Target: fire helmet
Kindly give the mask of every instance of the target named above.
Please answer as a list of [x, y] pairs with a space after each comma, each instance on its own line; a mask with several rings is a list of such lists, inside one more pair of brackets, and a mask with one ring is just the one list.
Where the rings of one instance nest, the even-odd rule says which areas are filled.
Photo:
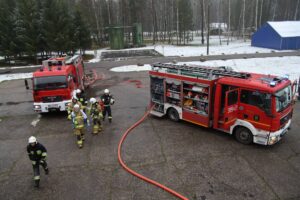
[[96, 99], [92, 97], [91, 99], [90, 97], [90, 103], [92, 104], [96, 103]]
[[79, 90], [78, 88], [76, 91], [76, 94], [80, 94], [81, 92], [80, 88]]
[[105, 89], [104, 92], [105, 94], [109, 94], [109, 90], [107, 89]]
[[80, 106], [77, 104], [75, 104], [74, 107], [73, 107], [75, 112], [78, 112], [80, 110]]
[[37, 141], [36, 137], [32, 136], [30, 138], [29, 136], [28, 143], [36, 143]]

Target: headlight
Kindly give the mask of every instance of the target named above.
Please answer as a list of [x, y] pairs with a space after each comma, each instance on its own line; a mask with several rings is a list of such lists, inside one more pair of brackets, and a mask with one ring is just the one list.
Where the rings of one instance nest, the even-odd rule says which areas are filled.
[[270, 143], [271, 145], [275, 143], [276, 141], [277, 143], [277, 137], [275, 136], [271, 136], [273, 137], [270, 137], [269, 141], [269, 145]]
[[34, 108], [36, 110], [40, 110], [41, 108], [41, 106], [39, 105], [35, 105]]

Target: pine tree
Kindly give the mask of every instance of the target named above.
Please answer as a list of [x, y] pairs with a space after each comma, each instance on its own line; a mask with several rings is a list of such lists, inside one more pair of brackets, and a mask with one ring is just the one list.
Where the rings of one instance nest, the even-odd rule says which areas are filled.
[[15, 1], [13, 0], [1, 0], [0, 3], [0, 54], [5, 56], [6, 59], [10, 60], [11, 55], [12, 56], [17, 56], [21, 51], [17, 42], [16, 34], [14, 30], [14, 14], [13, 14], [15, 6]]
[[76, 43], [74, 47], [77, 49], [80, 49], [80, 51], [83, 51], [91, 46], [91, 36], [90, 31], [82, 16], [81, 12], [78, 10], [77, 9], [74, 13], [73, 22], [73, 26], [75, 27], [73, 35], [75, 43]]
[[17, 39], [21, 42], [24, 49], [23, 49], [25, 54], [31, 57], [37, 58], [37, 53], [40, 51], [39, 46], [39, 18], [38, 11], [39, 13], [37, 2], [36, 0], [17, 0], [17, 4], [15, 12], [15, 16], [17, 16], [17, 18], [15, 22], [15, 28], [17, 35]]
[[186, 35], [187, 31], [192, 29], [192, 18], [193, 20], [191, 5], [190, 1], [184, 0], [180, 0], [178, 1], [179, 23], [179, 28], [180, 40], [181, 40], [183, 36], [184, 45], [185, 43]]

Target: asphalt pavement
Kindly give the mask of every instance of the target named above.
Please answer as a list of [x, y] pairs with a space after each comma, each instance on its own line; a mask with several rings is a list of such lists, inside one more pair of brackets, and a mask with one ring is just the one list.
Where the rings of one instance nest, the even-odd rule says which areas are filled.
[[[117, 102], [112, 106], [113, 120], [111, 124], [104, 122], [104, 131], [96, 137], [90, 134], [90, 129], [86, 129], [86, 141], [83, 149], [78, 149], [70, 121], [66, 119], [66, 113], [54, 113], [39, 115], [32, 111], [32, 92], [25, 89], [23, 80], [5, 81], [0, 84], [0, 199], [106, 199], [110, 200], [129, 199], [160, 199], [165, 200], [176, 199], [168, 193], [134, 177], [122, 169], [117, 160], [117, 147], [123, 132], [142, 116], [149, 102], [149, 78], [147, 72], [116, 73], [110, 72], [109, 68], [126, 64], [141, 62], [147, 63], [171, 61], [175, 58], [148, 58], [144, 60], [131, 60], [116, 62], [104, 62], [92, 64], [87, 64], [87, 70], [96, 69], [103, 79], [96, 82], [88, 91], [89, 96], [99, 97], [105, 88], [109, 88]], [[185, 122], [175, 123], [165, 118], [149, 117], [127, 137], [123, 147], [123, 154], [125, 162], [135, 170], [175, 190], [190, 199], [201, 200], [212, 199], [229, 200], [252, 199], [275, 200], [279, 199], [290, 200], [300, 199], [300, 137], [299, 133], [300, 125], [300, 104], [296, 102], [293, 117], [292, 128], [286, 136], [277, 144], [273, 146], [245, 145], [239, 143], [231, 136], [219, 131], [204, 128]], [[40, 142], [45, 145], [48, 150], [48, 162], [51, 174], [45, 175], [42, 170], [40, 189], [34, 189], [32, 178], [32, 168], [25, 149], [28, 137], [34, 134]], [[136, 86], [137, 80], [142, 82], [141, 88]], [[181, 61], [187, 58], [176, 58], [177, 61]]]

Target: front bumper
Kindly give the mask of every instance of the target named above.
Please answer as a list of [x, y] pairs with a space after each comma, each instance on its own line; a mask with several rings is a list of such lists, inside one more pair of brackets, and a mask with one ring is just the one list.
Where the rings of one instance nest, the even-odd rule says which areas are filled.
[[34, 111], [40, 113], [45, 113], [56, 110], [59, 111], [66, 111], [69, 103], [71, 102], [71, 100], [68, 100], [59, 102], [41, 103], [34, 103], [33, 106]]
[[268, 145], [272, 145], [276, 143], [281, 140], [282, 137], [287, 133], [289, 128], [291, 124], [291, 119], [290, 119], [283, 128], [275, 132], [270, 132], [268, 139]]

